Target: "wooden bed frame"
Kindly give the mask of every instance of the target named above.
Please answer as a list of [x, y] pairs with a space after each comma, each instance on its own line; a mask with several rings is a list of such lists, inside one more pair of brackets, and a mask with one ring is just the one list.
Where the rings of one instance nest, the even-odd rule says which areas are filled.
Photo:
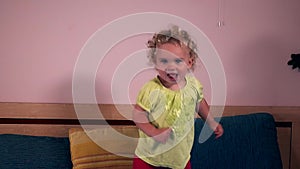
[[[19, 134], [41, 136], [68, 137], [68, 132], [70, 128], [79, 128], [81, 123], [82, 124], [94, 126], [95, 125], [103, 125], [107, 124], [112, 125], [135, 125], [131, 119], [127, 119], [122, 115], [127, 114], [126, 117], [130, 117], [132, 110], [132, 105], [123, 105], [101, 104], [98, 106], [105, 119], [84, 119], [78, 120], [73, 104], [56, 104], [34, 103], [0, 103], [0, 134]], [[300, 132], [300, 107], [278, 107], [246, 106], [226, 106], [222, 115], [223, 116], [229, 116], [247, 114], [257, 112], [268, 112], [273, 115], [276, 122], [278, 138], [284, 169], [296, 169], [300, 168], [300, 137], [298, 133]], [[219, 110], [217, 109], [211, 108], [212, 112], [216, 115], [218, 114], [212, 110]], [[123, 114], [119, 114], [121, 110]], [[84, 106], [89, 107], [89, 104]]]

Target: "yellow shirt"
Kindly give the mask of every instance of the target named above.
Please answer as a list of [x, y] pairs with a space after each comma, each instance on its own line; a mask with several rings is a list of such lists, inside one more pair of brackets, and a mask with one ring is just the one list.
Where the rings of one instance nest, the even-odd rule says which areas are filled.
[[189, 160], [194, 138], [194, 118], [196, 106], [201, 100], [203, 97], [202, 86], [198, 80], [191, 76], [186, 76], [186, 85], [181, 90], [175, 91], [165, 88], [157, 77], [145, 84], [139, 93], [137, 100], [138, 105], [148, 112], [148, 119], [155, 127], [160, 128], [171, 127], [173, 131], [170, 137], [165, 144], [159, 143], [144, 133], [143, 131], [139, 130], [139, 136], [140, 136], [135, 153], [140, 158], [151, 165], [167, 167], [175, 169], [183, 169]]

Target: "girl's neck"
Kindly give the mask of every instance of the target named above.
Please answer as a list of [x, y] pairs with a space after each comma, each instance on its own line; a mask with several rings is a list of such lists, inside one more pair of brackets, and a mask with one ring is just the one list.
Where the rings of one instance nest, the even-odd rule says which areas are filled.
[[167, 81], [163, 80], [164, 79], [159, 77], [161, 76], [157, 76], [163, 86], [168, 89], [175, 91], [179, 90], [185, 87], [186, 83], [186, 80], [184, 80], [180, 82], [176, 83], [168, 83]]

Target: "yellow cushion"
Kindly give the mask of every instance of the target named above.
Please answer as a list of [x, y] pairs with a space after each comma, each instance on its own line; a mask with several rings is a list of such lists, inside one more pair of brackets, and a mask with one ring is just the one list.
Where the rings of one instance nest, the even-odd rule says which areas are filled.
[[138, 135], [137, 128], [134, 126], [115, 126], [114, 129], [107, 127], [96, 129], [88, 130], [84, 131], [83, 129], [79, 128], [73, 128], [69, 130], [69, 137], [70, 143], [71, 157], [73, 165], [73, 169], [99, 169], [103, 168], [122, 169], [132, 169], [132, 159], [136, 147]]

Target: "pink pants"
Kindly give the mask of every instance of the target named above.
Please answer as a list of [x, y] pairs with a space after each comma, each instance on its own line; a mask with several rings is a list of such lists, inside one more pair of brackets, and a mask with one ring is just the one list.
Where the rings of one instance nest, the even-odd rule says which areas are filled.
[[[136, 156], [135, 156], [133, 160], [133, 169], [169, 169], [165, 167], [156, 167], [149, 164], [145, 162]], [[191, 169], [191, 165], [190, 161], [189, 161], [186, 166], [185, 169]]]

